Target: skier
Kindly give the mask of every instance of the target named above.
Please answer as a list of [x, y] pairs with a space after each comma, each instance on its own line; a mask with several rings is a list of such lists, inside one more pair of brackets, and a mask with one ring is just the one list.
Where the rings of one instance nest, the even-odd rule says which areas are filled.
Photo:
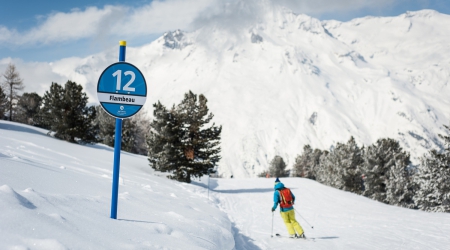
[[285, 188], [283, 183], [281, 183], [277, 176], [275, 181], [274, 204], [272, 208], [272, 212], [274, 212], [280, 202], [280, 214], [287, 228], [290, 238], [306, 238], [303, 230], [300, 224], [296, 221], [295, 216], [294, 209], [293, 204], [294, 206], [295, 197], [289, 188]]

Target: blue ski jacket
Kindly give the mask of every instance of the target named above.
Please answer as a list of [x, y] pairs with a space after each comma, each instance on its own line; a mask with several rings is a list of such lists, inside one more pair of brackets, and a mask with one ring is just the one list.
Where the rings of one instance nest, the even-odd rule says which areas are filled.
[[[280, 195], [278, 191], [279, 190], [283, 188], [284, 188], [284, 184], [280, 182], [274, 186], [275, 191], [274, 194], [274, 202], [273, 209], [275, 210], [280, 202]], [[294, 209], [293, 206], [292, 206], [288, 208], [283, 208], [280, 206], [281, 213], [282, 212], [286, 212], [291, 210]], [[293, 193], [291, 192], [294, 203], [295, 201], [295, 197]]]

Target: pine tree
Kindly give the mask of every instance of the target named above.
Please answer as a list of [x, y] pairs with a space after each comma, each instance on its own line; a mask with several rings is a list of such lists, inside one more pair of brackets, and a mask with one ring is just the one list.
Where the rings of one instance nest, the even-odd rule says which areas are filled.
[[[180, 141], [180, 126], [181, 122], [179, 121], [175, 111], [175, 107], [169, 110], [159, 102], [153, 105], [154, 109], [153, 116], [154, 114], [154, 119], [150, 125], [150, 131], [147, 139], [148, 155], [148, 159], [151, 167], [157, 171], [166, 172], [173, 172], [177, 170], [179, 165], [182, 160], [183, 156], [180, 149], [181, 142]], [[178, 176], [178, 174], [176, 173], [171, 176]]]
[[8, 102], [7, 97], [3, 91], [2, 87], [0, 85], [0, 119], [3, 119], [5, 111], [6, 111], [8, 104]]
[[328, 158], [330, 154], [330, 152], [326, 150], [324, 150], [321, 155], [319, 159], [319, 167], [315, 169], [317, 170], [315, 172], [316, 176], [316, 180], [320, 183], [324, 184], [325, 185], [331, 185], [328, 183], [331, 183], [330, 178], [330, 174], [332, 170], [332, 164], [329, 160]]
[[106, 113], [100, 105], [99, 105], [95, 107], [96, 109], [96, 117], [95, 121], [99, 129], [99, 134], [100, 142], [108, 146], [113, 147], [114, 147], [115, 139], [115, 118], [110, 115]]
[[135, 148], [135, 144], [137, 133], [137, 125], [136, 121], [131, 118], [129, 119], [124, 119], [122, 125], [122, 139], [121, 148], [125, 151], [133, 153], [136, 153]]
[[40, 111], [40, 107], [42, 103], [42, 97], [40, 97], [37, 93], [33, 92], [34, 93], [24, 93], [19, 99], [17, 105], [17, 112], [16, 116], [17, 118], [16, 120], [22, 123], [28, 124], [31, 125], [38, 125], [38, 120], [37, 122], [35, 118]]
[[4, 79], [3, 84], [4, 87], [8, 97], [8, 101], [9, 119], [11, 122], [13, 119], [13, 111], [18, 100], [20, 96], [18, 92], [22, 90], [23, 90], [24, 86], [23, 85], [23, 81], [20, 77], [19, 73], [18, 73], [14, 64], [10, 63], [9, 64], [4, 73], [3, 76]]
[[312, 149], [310, 145], [305, 145], [303, 149], [303, 153], [302, 154], [297, 156], [294, 163], [293, 169], [294, 171], [293, 176], [302, 177], [311, 179], [316, 180], [317, 171], [320, 166], [319, 164], [320, 162], [320, 156], [322, 155], [322, 151], [318, 149]]
[[411, 172], [409, 168], [410, 164], [410, 154], [405, 152], [395, 152], [393, 155], [394, 159], [394, 163], [391, 167], [389, 171], [389, 178], [388, 182], [386, 186], [386, 203], [403, 207], [414, 208], [414, 204], [413, 199], [414, 189]]
[[43, 106], [39, 115], [41, 121], [44, 126], [55, 132], [55, 137], [71, 142], [75, 142], [75, 138], [79, 139], [83, 142], [96, 142], [97, 130], [94, 123], [96, 115], [95, 106], [87, 107], [88, 99], [86, 93], [82, 92], [83, 87], [69, 80], [64, 87], [56, 83], [52, 83], [49, 91], [46, 91], [43, 97]]
[[294, 176], [298, 177], [311, 178], [312, 178], [312, 170], [313, 166], [311, 164], [313, 163], [312, 159], [313, 155], [313, 150], [310, 145], [305, 145], [303, 148], [303, 152], [302, 154], [297, 156], [295, 160], [293, 168], [294, 172]]
[[207, 100], [205, 96], [201, 94], [198, 97], [190, 91], [184, 95], [185, 96], [181, 103], [177, 106], [177, 114], [182, 122], [181, 131], [181, 148], [185, 156], [183, 159], [184, 161], [181, 165], [186, 167], [181, 171], [187, 175], [185, 181], [189, 183], [192, 177], [200, 177], [208, 174], [212, 172], [217, 163], [220, 159], [220, 136], [222, 127], [215, 126], [214, 122], [211, 126], [205, 128], [206, 125], [210, 123], [214, 116], [209, 110], [207, 106]]
[[[422, 210], [434, 212], [450, 212], [450, 136], [439, 135], [444, 141], [444, 148], [443, 152], [438, 152], [436, 149], [430, 150], [429, 155], [425, 155], [421, 160], [421, 163], [415, 176], [414, 181], [417, 187], [417, 191], [413, 199], [418, 208]], [[450, 133], [450, 128], [444, 125], [444, 126]]]
[[160, 102], [154, 104], [154, 120], [150, 125], [151, 129], [147, 141], [150, 166], [156, 170], [171, 173], [170, 178], [189, 183], [192, 177], [199, 177], [213, 172], [216, 165], [220, 158], [220, 142], [221, 126], [216, 126], [213, 124], [205, 128], [205, 126], [211, 122], [213, 115], [207, 108], [207, 99], [202, 95], [197, 96], [190, 91], [185, 96], [181, 103], [169, 110], [163, 106]]
[[340, 153], [344, 145], [340, 143], [337, 143], [336, 147], [332, 148], [329, 152], [325, 157], [321, 159], [322, 171], [321, 175], [322, 175], [321, 180], [323, 184], [339, 189], [343, 189], [343, 185], [342, 172]]
[[277, 155], [272, 159], [271, 163], [270, 161], [269, 172], [270, 176], [277, 177], [286, 177], [287, 175], [287, 173], [285, 169], [286, 167], [286, 165], [282, 157]]
[[[402, 150], [398, 142], [392, 139], [388, 138], [386, 139], [380, 139], [374, 144], [370, 146], [365, 150], [364, 157], [364, 162], [362, 166], [362, 172], [365, 176], [364, 185], [365, 189], [363, 195], [378, 201], [384, 202], [390, 204], [403, 199], [398, 197], [402, 195], [402, 191], [395, 186], [391, 181], [398, 179], [390, 174], [394, 173], [398, 173], [402, 172], [401, 169], [406, 170], [409, 164], [409, 154]], [[402, 183], [401, 187], [408, 184]]]
[[[142, 143], [142, 139], [145, 143], [145, 131], [140, 129], [138, 126], [139, 119], [141, 119], [144, 117], [135, 115], [131, 118], [122, 120], [122, 135], [121, 150], [133, 153], [137, 153], [146, 154], [146, 147], [137, 143]], [[99, 137], [102, 143], [111, 147], [114, 147], [115, 139], [115, 130], [116, 118], [111, 116], [105, 112], [101, 106], [96, 106], [96, 124], [98, 124], [99, 130]]]
[[135, 153], [142, 155], [147, 155], [148, 151], [146, 142], [146, 138], [148, 137], [150, 126], [150, 121], [147, 117], [147, 111], [143, 109], [138, 113], [132, 117], [132, 121], [135, 122], [135, 138], [132, 152]]
[[325, 152], [319, 149], [314, 149], [311, 159], [312, 163], [310, 163], [311, 167], [311, 171], [309, 172], [308, 173], [307, 178], [312, 178], [310, 179], [316, 180], [317, 177], [317, 173], [320, 169], [320, 159], [322, 155]]
[[362, 150], [358, 146], [352, 136], [347, 143], [341, 147], [336, 151], [339, 157], [339, 161], [340, 169], [339, 174], [342, 179], [342, 190], [348, 191], [359, 194], [362, 192], [361, 173], [360, 169], [363, 163]]

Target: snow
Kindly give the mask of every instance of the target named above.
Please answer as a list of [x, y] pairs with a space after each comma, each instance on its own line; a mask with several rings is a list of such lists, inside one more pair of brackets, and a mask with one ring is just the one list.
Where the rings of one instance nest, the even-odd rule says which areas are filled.
[[[165, 178], [163, 174], [151, 170], [146, 157], [122, 152], [121, 161], [118, 212], [118, 220], [110, 219], [111, 185], [113, 149], [102, 144], [90, 145], [78, 145], [55, 139], [47, 134], [46, 130], [6, 121], [0, 121], [0, 249], [225, 249], [249, 250], [264, 249], [446, 249], [450, 243], [450, 213], [430, 213], [386, 205], [357, 195], [328, 187], [311, 180], [298, 178], [285, 178], [280, 180], [296, 194], [297, 219], [301, 224], [310, 240], [306, 241], [283, 238], [272, 238], [272, 203], [274, 179], [258, 178], [209, 179], [210, 192], [206, 189], [209, 178], [203, 178], [191, 184], [180, 183]], [[288, 235], [277, 210], [273, 218], [273, 233]]]
[[[271, 7], [252, 18], [235, 16], [213, 17], [206, 24], [191, 32], [175, 31], [167, 33], [153, 42], [141, 47], [133, 47], [133, 40], [128, 41], [126, 60], [139, 68], [147, 80], [148, 88], [146, 108], [152, 115], [152, 105], [158, 101], [169, 107], [180, 102], [184, 94], [190, 90], [197, 94], [203, 94], [209, 99], [208, 106], [215, 116], [213, 122], [222, 126], [222, 159], [219, 163], [218, 172], [226, 177], [253, 177], [268, 169], [269, 162], [277, 155], [282, 156], [290, 169], [295, 158], [306, 144], [326, 151], [338, 142], [346, 142], [352, 135], [360, 146], [368, 146], [378, 139], [389, 137], [399, 141], [404, 149], [411, 153], [413, 163], [418, 164], [419, 157], [432, 148], [438, 149], [442, 146], [437, 138], [437, 134], [444, 134], [443, 125], [450, 123], [449, 103], [450, 89], [450, 48], [450, 16], [429, 10], [410, 12], [394, 17], [368, 17], [355, 19], [348, 22], [323, 21], [279, 7]], [[109, 65], [117, 61], [118, 45], [97, 54], [83, 58], [71, 57], [39, 66], [33, 64], [25, 74], [41, 67], [40, 74], [52, 75], [52, 80], [31, 85], [27, 84], [27, 91], [37, 91], [42, 95], [51, 82], [71, 80], [83, 85], [92, 103], [98, 104], [96, 92], [97, 81], [102, 71]], [[24, 79], [42, 79], [34, 73]]]
[[[110, 219], [111, 187], [113, 155], [113, 149], [104, 145], [82, 146], [55, 139], [47, 135], [44, 130], [13, 123], [0, 121], [0, 211], [0, 249], [165, 249], [181, 249], [181, 246], [189, 246], [189, 249], [232, 249], [234, 245], [231, 225], [228, 217], [206, 198], [202, 188], [172, 181], [157, 176], [152, 173], [145, 157], [126, 153], [121, 153], [121, 178], [119, 190], [118, 220]], [[203, 195], [198, 195], [200, 189]]]

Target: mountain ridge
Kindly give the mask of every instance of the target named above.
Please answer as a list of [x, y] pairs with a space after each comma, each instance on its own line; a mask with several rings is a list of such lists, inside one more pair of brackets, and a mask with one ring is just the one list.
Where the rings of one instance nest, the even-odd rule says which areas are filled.
[[[151, 105], [159, 100], [167, 107], [179, 103], [184, 93], [190, 90], [198, 94], [203, 93], [209, 100], [208, 106], [215, 117], [212, 121], [223, 126], [222, 143], [222, 159], [217, 170], [225, 176], [252, 177], [267, 169], [270, 161], [276, 154], [282, 156], [290, 168], [305, 144], [322, 149], [330, 149], [336, 142], [345, 142], [353, 135], [359, 145], [368, 145], [381, 138], [390, 137], [399, 140], [404, 149], [411, 152], [414, 164], [428, 149], [441, 147], [437, 138], [438, 133], [445, 133], [441, 126], [450, 122], [449, 106], [450, 52], [449, 48], [450, 40], [446, 35], [449, 31], [450, 16], [427, 10], [407, 13], [394, 17], [370, 17], [354, 19], [348, 22], [322, 21], [303, 14], [296, 14], [284, 8], [263, 13], [255, 23], [245, 22], [241, 26], [233, 23], [224, 30], [219, 18], [192, 32], [175, 31], [168, 32], [150, 44], [135, 48], [127, 48], [127, 60], [139, 67], [146, 77], [149, 91], [146, 106], [151, 111]], [[95, 88], [100, 71], [116, 60], [116, 51], [111, 50], [83, 59], [66, 59], [64, 67], [60, 60], [52, 64], [53, 71], [84, 85], [89, 95], [96, 100]], [[74, 69], [84, 69], [77, 73]]]

